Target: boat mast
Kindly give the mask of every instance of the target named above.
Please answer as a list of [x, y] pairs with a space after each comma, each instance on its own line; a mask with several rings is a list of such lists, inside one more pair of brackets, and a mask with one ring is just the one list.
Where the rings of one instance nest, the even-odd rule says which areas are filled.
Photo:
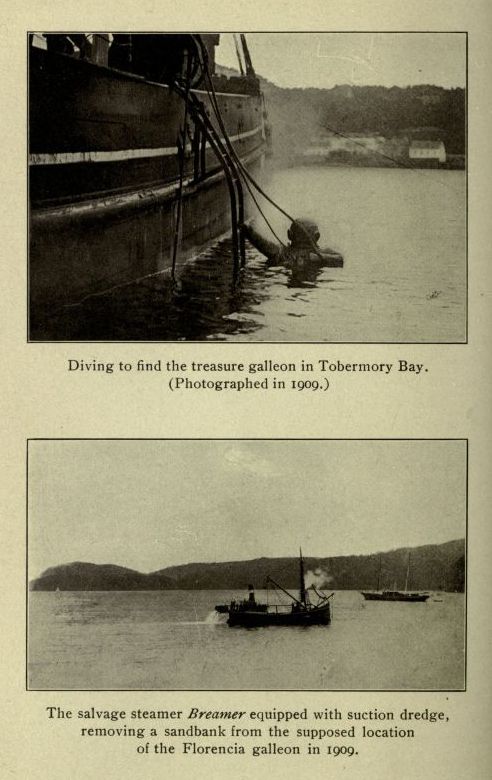
[[408, 554], [407, 565], [407, 567], [405, 583], [405, 593], [408, 589], [409, 572], [410, 568], [410, 551]]
[[242, 45], [243, 53], [245, 64], [246, 76], [256, 76], [254, 68], [252, 62], [249, 50], [247, 43], [245, 34], [240, 33], [240, 38]]
[[302, 551], [300, 548], [300, 570], [299, 574], [300, 578], [299, 585], [299, 599], [300, 603], [306, 605], [307, 601], [306, 596], [305, 580], [304, 571], [304, 564], [302, 555]]
[[233, 36], [236, 52], [237, 57], [239, 65], [241, 76], [245, 76], [245, 72], [242, 61], [236, 33], [234, 33]]
[[302, 556], [302, 550], [300, 550], [300, 569], [299, 592], [299, 598], [297, 598], [277, 582], [270, 576], [267, 577], [267, 581], [272, 583], [276, 587], [292, 599], [297, 604], [304, 606], [308, 606], [308, 594], [305, 585], [304, 568], [304, 564]]

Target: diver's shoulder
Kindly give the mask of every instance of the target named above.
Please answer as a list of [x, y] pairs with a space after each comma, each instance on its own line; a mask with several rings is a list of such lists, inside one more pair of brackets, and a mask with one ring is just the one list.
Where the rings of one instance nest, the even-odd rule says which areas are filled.
[[324, 247], [319, 247], [319, 254], [311, 251], [310, 256], [314, 261], [317, 261], [321, 264], [328, 267], [343, 267], [344, 263], [343, 255], [330, 248]]

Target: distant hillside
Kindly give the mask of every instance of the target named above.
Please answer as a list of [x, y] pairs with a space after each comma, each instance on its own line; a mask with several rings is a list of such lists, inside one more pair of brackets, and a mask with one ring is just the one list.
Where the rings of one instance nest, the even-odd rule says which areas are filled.
[[[379, 554], [360, 556], [345, 556], [329, 558], [305, 558], [305, 571], [321, 569], [329, 575], [329, 588], [338, 589], [376, 588], [379, 569], [381, 564], [381, 586], [391, 586], [395, 583], [403, 588], [409, 551], [411, 552], [411, 567], [409, 587], [434, 590], [464, 590], [464, 540], [457, 540], [439, 545], [431, 545], [414, 548], [403, 548]], [[205, 564], [197, 563], [165, 568], [156, 573], [174, 581], [175, 587], [185, 589], [202, 589], [245, 588], [249, 582], [261, 588], [268, 574], [287, 588], [296, 588], [298, 584], [298, 558], [262, 558], [250, 561]]]
[[[147, 575], [121, 567], [76, 562], [48, 569], [30, 585], [32, 590], [144, 590], [169, 589], [231, 589], [244, 590], [250, 582], [260, 589], [269, 575], [289, 589], [298, 587], [298, 558], [261, 558], [256, 560], [218, 563], [194, 563], [169, 567]], [[455, 540], [443, 544], [400, 549], [363, 556], [344, 556], [329, 558], [305, 558], [306, 571], [320, 571], [327, 577], [324, 586], [335, 590], [376, 588], [380, 566], [382, 587], [404, 587], [408, 555], [411, 551], [411, 563], [409, 588], [429, 590], [465, 591], [465, 540]]]
[[[432, 85], [417, 85], [409, 87], [395, 87], [338, 85], [330, 89], [308, 88], [281, 88], [259, 75], [272, 130], [273, 148], [275, 156], [283, 161], [293, 157], [305, 148], [307, 143], [324, 131], [331, 130], [349, 135], [353, 133], [377, 134], [389, 139], [404, 136], [408, 139], [442, 140], [449, 155], [464, 155], [466, 146], [466, 91], [460, 88], [450, 89]], [[219, 73], [228, 76], [237, 76], [238, 72], [222, 66], [216, 66]]]
[[172, 581], [162, 575], [146, 574], [127, 568], [109, 564], [103, 565], [81, 562], [74, 562], [47, 569], [42, 575], [30, 584], [31, 590], [150, 590], [163, 589], [175, 587]]

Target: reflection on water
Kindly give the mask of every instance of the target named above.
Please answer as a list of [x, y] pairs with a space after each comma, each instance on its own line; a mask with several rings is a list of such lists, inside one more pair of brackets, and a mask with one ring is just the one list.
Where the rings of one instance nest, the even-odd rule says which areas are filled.
[[[282, 267], [268, 268], [263, 257], [248, 244], [246, 267], [235, 281], [229, 240], [210, 248], [182, 268], [177, 285], [162, 273], [87, 300], [32, 324], [35, 340], [128, 341], [230, 340], [234, 341], [293, 342], [444, 342], [463, 341], [466, 336], [466, 244], [465, 174], [459, 171], [380, 169], [320, 168], [307, 167], [275, 172], [268, 188], [272, 196], [297, 216], [309, 216], [320, 225], [322, 246], [330, 246], [345, 257], [344, 269], [312, 268], [297, 273]], [[276, 212], [266, 210], [278, 233], [285, 237], [287, 224]]]
[[[329, 626], [296, 627], [228, 628], [225, 615], [215, 614], [213, 605], [244, 596], [231, 591], [122, 591], [118, 592], [34, 592], [29, 594], [29, 687], [40, 689], [213, 689], [384, 690], [458, 690], [464, 685], [464, 594], [443, 593], [425, 603], [368, 602], [356, 591], [337, 591], [333, 603], [333, 620]], [[267, 600], [267, 593], [258, 593], [258, 599]]]
[[[316, 265], [295, 270], [279, 267], [267, 268], [264, 259], [253, 248], [247, 247], [245, 268], [236, 276], [233, 270], [231, 240], [225, 239], [202, 253], [184, 266], [176, 282], [166, 273], [152, 275], [136, 283], [123, 286], [101, 295], [89, 297], [79, 304], [64, 308], [38, 326], [44, 339], [71, 340], [148, 340], [153, 341], [204, 340], [209, 339], [224, 340], [237, 333], [247, 336], [263, 328], [261, 306], [270, 296], [282, 294], [288, 300], [309, 303], [300, 291], [308, 291], [316, 286], [322, 270]], [[306, 315], [292, 311], [289, 316], [300, 317]]]

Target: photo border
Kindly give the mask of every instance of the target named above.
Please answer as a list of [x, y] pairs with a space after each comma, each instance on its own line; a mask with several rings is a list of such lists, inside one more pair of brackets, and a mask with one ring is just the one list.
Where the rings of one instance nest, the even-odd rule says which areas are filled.
[[[253, 340], [247, 341], [205, 339], [199, 340], [155, 340], [149, 339], [135, 340], [131, 339], [69, 340], [30, 339], [30, 239], [31, 235], [30, 224], [29, 156], [29, 36], [38, 31], [30, 30], [26, 31], [26, 182], [26, 213], [27, 217], [26, 256], [26, 343], [36, 345], [57, 344], [158, 344], [162, 345], [189, 344], [199, 344], [227, 346], [240, 344], [242, 347], [260, 345], [273, 345], [277, 346], [290, 345], [371, 345], [432, 346], [450, 345], [463, 346], [469, 344], [469, 34], [468, 30], [283, 30], [243, 30], [245, 34], [304, 34], [308, 33], [333, 34], [435, 34], [465, 35], [465, 205], [465, 284], [464, 295], [465, 323], [463, 340], [457, 341], [299, 341], [284, 340], [280, 341]], [[230, 30], [205, 30], [176, 30], [172, 33], [192, 33], [200, 34], [215, 33], [224, 34], [234, 32]], [[132, 30], [134, 34], [165, 34], [166, 31]], [[51, 29], [50, 33], [62, 33], [67, 31]], [[113, 29], [112, 33], [120, 32]], [[72, 29], [73, 33], [80, 32]]]
[[[468, 527], [469, 505], [469, 439], [461, 437], [287, 437], [279, 437], [34, 437], [26, 439], [26, 468], [25, 571], [25, 691], [29, 693], [43, 692], [48, 693], [142, 693], [149, 694], [162, 692], [175, 693], [217, 693], [226, 694], [239, 692], [272, 694], [285, 693], [293, 694], [322, 693], [344, 694], [349, 693], [388, 693], [409, 694], [450, 693], [463, 694], [467, 692], [468, 670], [468, 578], [469, 568]], [[199, 441], [214, 442], [235, 442], [242, 441], [263, 442], [267, 441], [286, 442], [340, 442], [344, 441], [361, 442], [394, 442], [398, 441], [411, 442], [465, 442], [465, 497], [465, 581], [464, 602], [464, 653], [463, 688], [425, 689], [400, 688], [396, 689], [376, 688], [350, 689], [326, 688], [321, 689], [299, 688], [252, 689], [248, 688], [212, 688], [208, 689], [178, 688], [127, 688], [81, 688], [34, 688], [29, 686], [28, 671], [29, 629], [29, 576], [28, 572], [29, 550], [29, 442], [52, 442], [54, 441], [86, 441], [108, 442], [115, 441], [138, 442], [148, 441], [173, 442], [195, 442]]]

